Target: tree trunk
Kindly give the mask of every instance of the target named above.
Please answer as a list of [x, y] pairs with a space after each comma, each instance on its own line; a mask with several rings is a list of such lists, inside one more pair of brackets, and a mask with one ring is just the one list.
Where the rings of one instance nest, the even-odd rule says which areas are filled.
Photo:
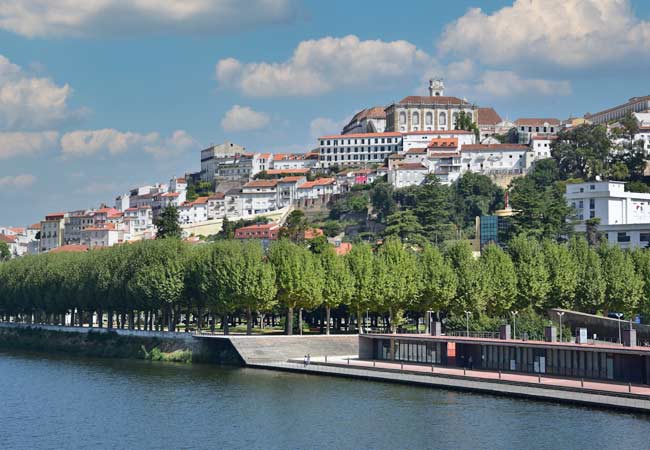
[[329, 304], [327, 304], [326, 307], [326, 320], [325, 318], [326, 326], [326, 335], [330, 335], [330, 324], [331, 312], [331, 308]]
[[293, 314], [294, 310], [293, 306], [289, 306], [291, 307], [288, 307], [287, 315], [286, 332], [287, 335], [292, 335], [293, 333]]
[[222, 322], [224, 335], [228, 335], [229, 333], [229, 318], [227, 314], [224, 314], [222, 317]]
[[246, 321], [247, 319], [247, 326], [246, 333], [247, 335], [251, 335], [252, 333], [252, 329], [253, 325], [252, 321], [253, 317], [252, 316], [252, 312], [250, 307], [247, 307], [247, 311], [246, 312], [247, 316]]
[[113, 327], [113, 312], [112, 310], [108, 310], [107, 325], [108, 329], [112, 329]]
[[210, 313], [211, 320], [210, 321], [210, 331], [211, 333], [215, 333], [216, 321], [216, 316], [214, 313]]

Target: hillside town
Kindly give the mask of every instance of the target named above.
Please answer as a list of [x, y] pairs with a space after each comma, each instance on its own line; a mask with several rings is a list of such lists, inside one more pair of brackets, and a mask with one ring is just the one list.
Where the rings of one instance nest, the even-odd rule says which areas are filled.
[[[491, 107], [477, 105], [463, 98], [445, 95], [443, 80], [430, 80], [426, 96], [409, 96], [386, 106], [373, 106], [359, 110], [338, 134], [319, 136], [313, 149], [302, 153], [269, 153], [251, 151], [233, 142], [225, 142], [196, 152], [201, 171], [186, 173], [121, 193], [111, 202], [72, 211], [50, 212], [35, 224], [0, 226], [0, 242], [7, 244], [11, 257], [52, 252], [81, 251], [156, 238], [156, 222], [168, 207], [176, 208], [184, 238], [195, 241], [219, 233], [224, 222], [250, 221], [235, 232], [234, 238], [275, 240], [290, 211], [330, 208], [334, 202], [349, 193], [382, 180], [397, 190], [423, 185], [434, 177], [438, 184], [452, 186], [466, 173], [482, 174], [506, 191], [514, 180], [530, 173], [539, 162], [553, 158], [553, 148], [561, 134], [584, 125], [603, 125], [612, 143], [611, 153], [622, 152], [632, 143], [638, 143], [646, 156], [650, 154], [650, 96], [635, 97], [624, 103], [578, 118], [543, 118], [529, 117], [507, 120]], [[645, 247], [650, 243], [650, 192], [629, 192], [622, 180], [577, 180], [566, 185], [565, 200], [575, 213], [574, 231], [587, 233], [589, 221], [598, 220], [599, 231], [610, 241], [624, 248]], [[481, 220], [478, 216], [475, 237], [478, 247], [498, 239], [485, 231], [481, 237]], [[482, 218], [487, 223], [515, 213], [506, 203], [498, 216]], [[624, 120], [633, 120], [634, 132], [631, 136], [620, 132]], [[340, 232], [334, 242], [351, 241]]]

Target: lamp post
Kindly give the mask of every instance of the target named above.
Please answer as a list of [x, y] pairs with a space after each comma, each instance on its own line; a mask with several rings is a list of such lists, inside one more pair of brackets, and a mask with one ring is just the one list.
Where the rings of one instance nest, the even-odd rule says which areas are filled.
[[560, 342], [563, 342], [562, 323], [562, 318], [565, 313], [566, 312], [557, 312], [558, 316], [559, 316], [560, 330]]
[[513, 318], [513, 339], [516, 339], [516, 318], [518, 314], [518, 311], [514, 311], [512, 312]]
[[614, 313], [618, 320], [618, 342], [620, 345], [622, 341], [621, 336], [621, 317], [624, 315], [621, 313]]
[[300, 308], [299, 311], [299, 335], [302, 335], [303, 333], [302, 319], [303, 315], [302, 316], [303, 308]]
[[466, 329], [467, 337], [469, 337], [469, 318], [472, 314], [471, 311], [466, 311], [468, 310], [464, 311], [466, 315]]
[[[366, 312], [366, 322], [364, 324], [364, 329], [365, 327], [367, 331], [367, 325], [365, 324], [369, 323], [369, 307]], [[365, 333], [365, 330], [364, 331]]]

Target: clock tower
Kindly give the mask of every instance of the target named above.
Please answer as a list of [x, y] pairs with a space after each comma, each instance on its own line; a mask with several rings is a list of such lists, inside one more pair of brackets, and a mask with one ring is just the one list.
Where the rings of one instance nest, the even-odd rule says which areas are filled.
[[444, 94], [444, 84], [443, 80], [440, 78], [438, 79], [430, 79], [429, 82], [429, 86], [428, 88], [429, 92], [429, 96], [443, 96]]

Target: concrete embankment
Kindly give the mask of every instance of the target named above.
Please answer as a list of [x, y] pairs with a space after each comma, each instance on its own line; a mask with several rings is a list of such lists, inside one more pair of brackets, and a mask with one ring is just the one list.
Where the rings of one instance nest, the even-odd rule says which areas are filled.
[[205, 342], [195, 339], [192, 334], [134, 330], [71, 327], [30, 324], [0, 323], [0, 348], [15, 350], [24, 350], [95, 357], [144, 359], [184, 362], [205, 362], [225, 364], [241, 364], [242, 362], [237, 353], [227, 341], [215, 342]]

